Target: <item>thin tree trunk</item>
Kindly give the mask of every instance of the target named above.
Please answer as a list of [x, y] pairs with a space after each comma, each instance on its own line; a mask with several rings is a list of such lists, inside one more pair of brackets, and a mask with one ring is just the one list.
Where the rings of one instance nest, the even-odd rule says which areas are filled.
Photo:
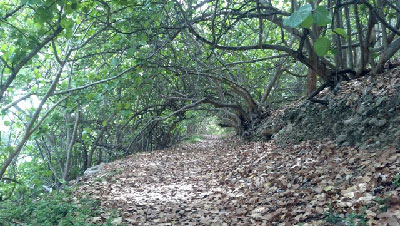
[[[343, 68], [342, 50], [341, 37], [340, 35], [335, 35], [336, 43], [336, 50], [337, 50], [335, 58], [336, 64], [336, 69], [338, 70]], [[332, 29], [338, 28], [342, 28], [340, 26], [340, 8], [337, 8], [333, 11], [335, 11], [335, 18], [336, 16], [335, 26], [332, 26]], [[337, 3], [340, 4], [340, 0], [337, 0]]]
[[358, 38], [360, 43], [360, 61], [359, 59], [360, 64], [358, 69], [357, 70], [357, 76], [360, 75], [365, 68], [364, 62], [365, 56], [365, 48], [363, 39], [362, 26], [361, 22], [360, 21], [360, 16], [358, 10], [358, 4], [354, 4], [354, 12], [356, 21], [356, 25], [358, 34]]
[[382, 53], [378, 63], [377, 64], [373, 71], [374, 74], [382, 72], [384, 68], [384, 64], [400, 49], [400, 38], [398, 38], [390, 44], [386, 50]]
[[64, 66], [64, 64], [60, 65], [60, 66], [55, 78], [52, 83], [49, 89], [43, 98], [41, 102], [33, 115], [26, 128], [24, 134], [22, 138], [15, 148], [13, 153], [11, 153], [8, 157], [3, 163], [0, 172], [0, 180], [4, 175], [8, 167], [11, 163], [14, 158], [18, 156], [27, 141], [32, 134], [38, 126], [43, 120], [39, 122], [37, 126], [33, 127], [35, 123], [39, 117], [40, 113], [48, 98], [53, 94], [55, 89], [62, 74]]
[[98, 158], [96, 164], [97, 165], [101, 164], [103, 159], [102, 160], [103, 156], [103, 150], [101, 147], [98, 152]]
[[85, 145], [83, 145], [83, 149], [82, 154], [83, 164], [82, 168], [83, 172], [87, 170], [86, 169], [88, 168], [88, 153], [87, 149]]
[[111, 120], [114, 119], [114, 118], [116, 114], [114, 113], [108, 118], [106, 122], [106, 126], [103, 126], [100, 132], [99, 132], [97, 137], [95, 141], [92, 143], [91, 148], [89, 153], [87, 166], [89, 169], [92, 165], [93, 155], [96, 149], [98, 144], [102, 138], [104, 134], [104, 133], [107, 129], [109, 124], [110, 124]]
[[350, 19], [349, 6], [345, 6], [345, 14], [346, 20], [347, 38], [348, 45], [347, 52], [347, 59], [348, 65], [350, 69], [354, 69], [353, 58], [352, 40], [351, 31], [351, 23]]
[[[386, 29], [386, 28], [381, 22], [380, 25], [382, 36], [382, 45], [384, 48], [384, 50], [386, 50], [388, 46], [388, 35]], [[382, 8], [384, 4], [383, 0], [378, 0], [378, 12], [380, 16], [384, 18], [384, 15], [383, 8]]]
[[371, 50], [374, 46], [376, 42], [376, 30], [375, 26], [377, 23], [376, 15], [372, 12], [370, 10], [368, 24], [368, 28], [365, 43], [365, 49], [366, 53], [365, 57], [367, 57], [363, 60], [365, 60], [363, 64], [366, 65], [367, 65], [369, 62], [373, 69], [374, 67], [375, 69], [376, 64], [373, 58], [372, 59], [370, 48]]
[[63, 174], [63, 180], [66, 181], [67, 181], [71, 163], [71, 155], [74, 144], [75, 144], [76, 136], [77, 131], [80, 119], [80, 110], [77, 110], [75, 120], [73, 131], [72, 133], [70, 142], [69, 142], [67, 151], [66, 160], [65, 166]]
[[279, 78], [282, 74], [283, 73], [286, 66], [285, 63], [287, 62], [287, 58], [282, 58], [279, 62], [279, 64], [272, 79], [264, 89], [264, 93], [261, 99], [260, 105], [265, 106], [267, 99], [273, 87], [276, 83]]

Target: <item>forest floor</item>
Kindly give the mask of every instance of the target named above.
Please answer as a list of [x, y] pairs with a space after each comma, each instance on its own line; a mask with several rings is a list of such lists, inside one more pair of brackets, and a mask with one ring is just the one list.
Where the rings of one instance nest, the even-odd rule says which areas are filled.
[[76, 194], [79, 198], [87, 197], [98, 199], [104, 212], [100, 216], [90, 219], [91, 223], [101, 223], [111, 216], [109, 210], [116, 210], [118, 216], [113, 220], [113, 224], [138, 225], [326, 225], [331, 224], [340, 225], [367, 222], [367, 225], [400, 225], [400, 151], [393, 148], [372, 152], [362, 151], [347, 147], [339, 148], [330, 142], [306, 142], [281, 149], [273, 141], [265, 142], [243, 142], [234, 137], [222, 139], [217, 136], [204, 136], [203, 140], [195, 144], [182, 144], [166, 150], [135, 154], [108, 164], [97, 174], [81, 178]]

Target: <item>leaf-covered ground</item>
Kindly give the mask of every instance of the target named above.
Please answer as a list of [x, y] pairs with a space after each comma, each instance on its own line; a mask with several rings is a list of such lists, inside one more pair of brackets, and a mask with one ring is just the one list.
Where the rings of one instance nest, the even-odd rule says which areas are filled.
[[[272, 142], [261, 142], [243, 143], [233, 138], [225, 139], [206, 135], [205, 140], [195, 144], [183, 144], [167, 150], [137, 154], [106, 165], [102, 171], [96, 175], [84, 178], [79, 183], [79, 188], [76, 195], [80, 197], [89, 197], [101, 200], [101, 208], [105, 210], [110, 208], [117, 211], [119, 217], [114, 220], [114, 224], [139, 225], [316, 225], [332, 224], [341, 225], [366, 222], [370, 225], [400, 225], [400, 203], [399, 199], [400, 185], [400, 150], [390, 149], [371, 152], [357, 150], [350, 148], [339, 148], [328, 142], [306, 142], [283, 149], [279, 148]], [[109, 216], [109, 211], [104, 211], [104, 214], [89, 220], [93, 223], [103, 223]]]

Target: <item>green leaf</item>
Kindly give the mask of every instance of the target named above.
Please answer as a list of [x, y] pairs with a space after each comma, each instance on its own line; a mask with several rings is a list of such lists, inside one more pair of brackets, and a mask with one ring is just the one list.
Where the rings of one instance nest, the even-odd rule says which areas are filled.
[[123, 103], [119, 102], [118, 104], [117, 102], [117, 110], [119, 111], [123, 109]]
[[50, 11], [45, 7], [39, 7], [36, 11], [35, 15], [34, 20], [39, 23], [42, 24], [52, 19], [53, 15], [51, 9]]
[[147, 44], [148, 38], [146, 34], [142, 34], [141, 37], [140, 43], [141, 41], [143, 44]]
[[87, 132], [83, 131], [82, 136], [82, 140], [88, 140], [89, 138], [89, 136]]
[[74, 0], [71, 4], [71, 9], [76, 10], [78, 7], [78, 3], [75, 1]]
[[349, 38], [348, 37], [344, 29], [340, 28], [335, 28], [334, 31], [336, 34], [340, 35], [345, 38]]
[[91, 133], [93, 130], [89, 127], [85, 127], [84, 130], [86, 133]]
[[105, 119], [102, 124], [103, 126], [107, 126], [107, 121]]
[[326, 186], [324, 189], [325, 192], [328, 192], [332, 190], [334, 188], [331, 186]]
[[318, 56], [322, 56], [326, 55], [331, 46], [331, 42], [328, 38], [324, 37], [320, 37], [319, 40], [318, 38], [314, 44], [314, 49], [316, 53]]
[[61, 25], [64, 29], [65, 27], [64, 33], [64, 37], [66, 37], [68, 39], [72, 37], [72, 30], [74, 25], [74, 21], [71, 19], [65, 19], [61, 21]]
[[321, 6], [317, 6], [315, 10], [312, 15], [315, 23], [320, 26], [325, 26], [331, 22], [331, 17], [329, 11], [325, 8], [327, 7]]
[[287, 26], [294, 28], [298, 26], [305, 21], [310, 14], [311, 14], [312, 8], [311, 4], [307, 4], [303, 6], [302, 6], [289, 17], [284, 20], [283, 23], [286, 27]]
[[113, 65], [111, 66], [116, 66], [118, 64], [118, 60], [115, 56], [112, 60], [111, 64]]
[[11, 123], [8, 121], [4, 121], [4, 125], [6, 126], [10, 126]]
[[88, 93], [87, 95], [86, 93], [86, 97], [88, 100], [92, 100], [95, 99], [96, 94], [94, 93]]
[[311, 14], [310, 14], [302, 24], [301, 22], [301, 27], [306, 28], [310, 28], [312, 26], [313, 22], [313, 18]]
[[13, 146], [9, 146], [5, 148], [5, 152], [6, 151], [10, 153], [12, 153], [14, 151], [14, 147]]
[[71, 28], [73, 28], [74, 22], [73, 20], [68, 18], [69, 19], [63, 19], [61, 22], [61, 26], [66, 29]]
[[373, 48], [369, 48], [371, 57], [374, 59], [376, 59], [379, 55]]
[[31, 5], [35, 4], [40, 2], [40, 0], [21, 0], [21, 2], [22, 4]]
[[131, 47], [133, 48], [129, 48], [127, 51], [127, 57], [132, 57], [134, 54], [136, 50], [136, 47]]

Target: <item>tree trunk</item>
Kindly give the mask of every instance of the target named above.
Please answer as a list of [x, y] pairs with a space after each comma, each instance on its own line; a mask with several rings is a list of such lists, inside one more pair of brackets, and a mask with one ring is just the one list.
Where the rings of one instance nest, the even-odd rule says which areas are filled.
[[309, 68], [308, 71], [307, 75], [306, 88], [307, 95], [309, 95], [314, 92], [317, 88], [317, 75], [313, 70]]
[[351, 27], [350, 14], [349, 10], [349, 6], [345, 6], [346, 27], [347, 35], [347, 46], [348, 44], [347, 53], [347, 58], [348, 62], [347, 63], [349, 68], [352, 69], [354, 68], [353, 53], [352, 44]]
[[63, 180], [66, 181], [67, 181], [71, 162], [71, 155], [74, 144], [75, 144], [76, 136], [77, 131], [80, 119], [80, 111], [79, 109], [76, 113], [75, 121], [73, 130], [68, 147], [66, 156], [66, 160], [65, 167], [63, 173]]
[[64, 66], [64, 64], [60, 65], [56, 76], [51, 85], [35, 112], [25, 129], [23, 137], [15, 148], [13, 153], [11, 153], [8, 157], [3, 163], [1, 167], [0, 174], [0, 180], [2, 179], [8, 167], [11, 163], [14, 158], [18, 156], [27, 141], [32, 134], [38, 127], [43, 121], [43, 120], [39, 121], [35, 127], [34, 126], [35, 123], [39, 117], [40, 114], [43, 107], [47, 101], [48, 98], [53, 94], [55, 90], [59, 80], [62, 74]]
[[91, 148], [89, 153], [87, 166], [89, 169], [92, 165], [93, 155], [96, 149], [98, 144], [101, 140], [110, 123], [114, 118], [116, 114], [117, 113], [113, 113], [108, 119], [107, 118], [106, 125], [102, 127], [102, 128], [98, 134], [98, 135], [95, 141], [92, 143]]

